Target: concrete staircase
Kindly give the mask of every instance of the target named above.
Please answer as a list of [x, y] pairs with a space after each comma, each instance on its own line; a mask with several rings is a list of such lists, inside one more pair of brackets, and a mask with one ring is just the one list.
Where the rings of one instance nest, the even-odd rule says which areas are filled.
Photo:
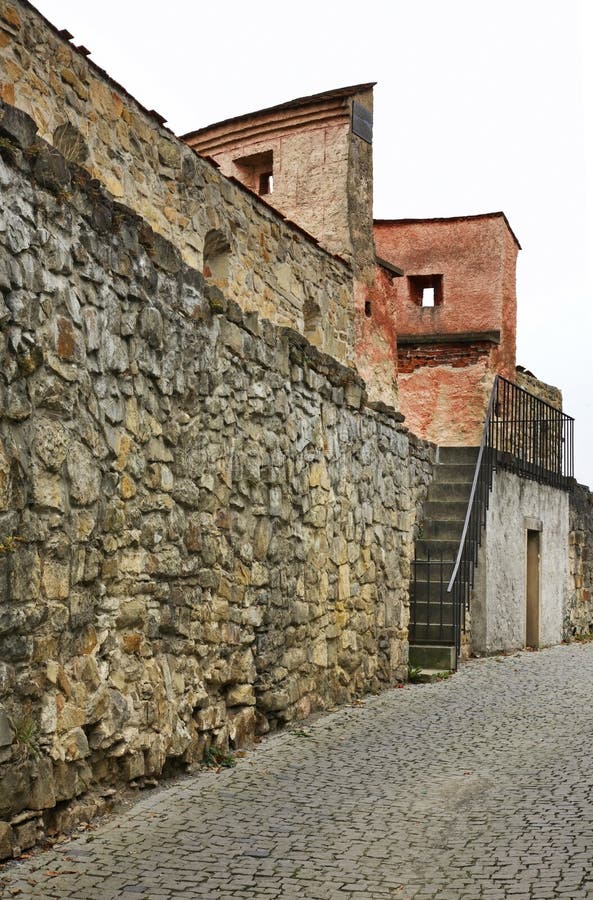
[[416, 562], [413, 568], [410, 590], [411, 606], [410, 645], [410, 664], [427, 669], [452, 670], [456, 668], [455, 633], [452, 602], [446, 590], [452, 572], [462, 532], [478, 453], [478, 447], [440, 447], [433, 481], [430, 486], [424, 508], [423, 530], [415, 545]]

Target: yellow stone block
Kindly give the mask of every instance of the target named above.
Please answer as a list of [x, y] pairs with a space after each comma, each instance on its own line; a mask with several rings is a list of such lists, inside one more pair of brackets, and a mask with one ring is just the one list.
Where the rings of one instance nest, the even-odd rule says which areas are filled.
[[8, 5], [0, 8], [0, 18], [10, 26], [18, 30], [21, 26], [21, 19], [17, 11], [13, 6]]
[[237, 561], [235, 567], [235, 577], [238, 584], [246, 585], [250, 584], [251, 578], [251, 573], [249, 568], [239, 561]]
[[120, 433], [117, 438], [116, 447], [116, 452], [117, 460], [115, 468], [122, 472], [125, 467], [133, 444], [131, 437], [123, 433]]
[[43, 568], [42, 583], [46, 597], [50, 599], [66, 599], [69, 594], [69, 589], [70, 585], [69, 578], [70, 571], [68, 562], [64, 562], [50, 559], [45, 561]]
[[112, 194], [114, 198], [119, 199], [124, 198], [124, 188], [121, 176], [117, 177], [107, 172], [104, 174], [103, 178], [106, 189]]
[[309, 483], [311, 487], [320, 487], [324, 490], [328, 491], [330, 488], [330, 481], [325, 460], [321, 460], [316, 462], [312, 463], [309, 476]]
[[125, 418], [124, 420], [126, 428], [135, 435], [138, 435], [140, 425], [137, 399], [135, 397], [131, 397], [126, 402]]
[[121, 479], [120, 484], [120, 493], [123, 500], [127, 500], [132, 498], [136, 494], [137, 490], [136, 485], [132, 479], [128, 475], [124, 474]]

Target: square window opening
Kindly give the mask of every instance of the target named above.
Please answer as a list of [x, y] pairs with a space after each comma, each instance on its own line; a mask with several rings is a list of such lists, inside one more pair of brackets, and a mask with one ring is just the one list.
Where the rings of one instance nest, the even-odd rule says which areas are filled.
[[233, 160], [233, 173], [239, 181], [251, 190], [261, 196], [273, 193], [274, 187], [274, 174], [273, 151], [269, 150], [242, 157]]
[[409, 291], [410, 299], [418, 306], [422, 308], [434, 308], [443, 304], [443, 278], [442, 274], [430, 274], [428, 275], [418, 275], [408, 276]]

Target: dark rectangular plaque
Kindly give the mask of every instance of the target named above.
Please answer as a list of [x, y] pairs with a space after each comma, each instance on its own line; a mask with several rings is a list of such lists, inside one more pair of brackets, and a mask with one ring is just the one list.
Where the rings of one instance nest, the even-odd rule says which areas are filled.
[[373, 118], [372, 113], [355, 100], [352, 107], [352, 132], [370, 144], [372, 143], [372, 138]]

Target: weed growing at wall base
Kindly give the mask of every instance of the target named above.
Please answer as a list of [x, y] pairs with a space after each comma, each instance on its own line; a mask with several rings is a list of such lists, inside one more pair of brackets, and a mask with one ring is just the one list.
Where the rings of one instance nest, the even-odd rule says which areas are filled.
[[219, 748], [210, 747], [205, 750], [202, 761], [202, 766], [206, 768], [216, 769], [225, 768], [230, 768], [236, 766], [236, 761], [233, 753], [225, 751]]
[[422, 667], [418, 666], [408, 665], [408, 681], [412, 683], [421, 683], [422, 671]]

